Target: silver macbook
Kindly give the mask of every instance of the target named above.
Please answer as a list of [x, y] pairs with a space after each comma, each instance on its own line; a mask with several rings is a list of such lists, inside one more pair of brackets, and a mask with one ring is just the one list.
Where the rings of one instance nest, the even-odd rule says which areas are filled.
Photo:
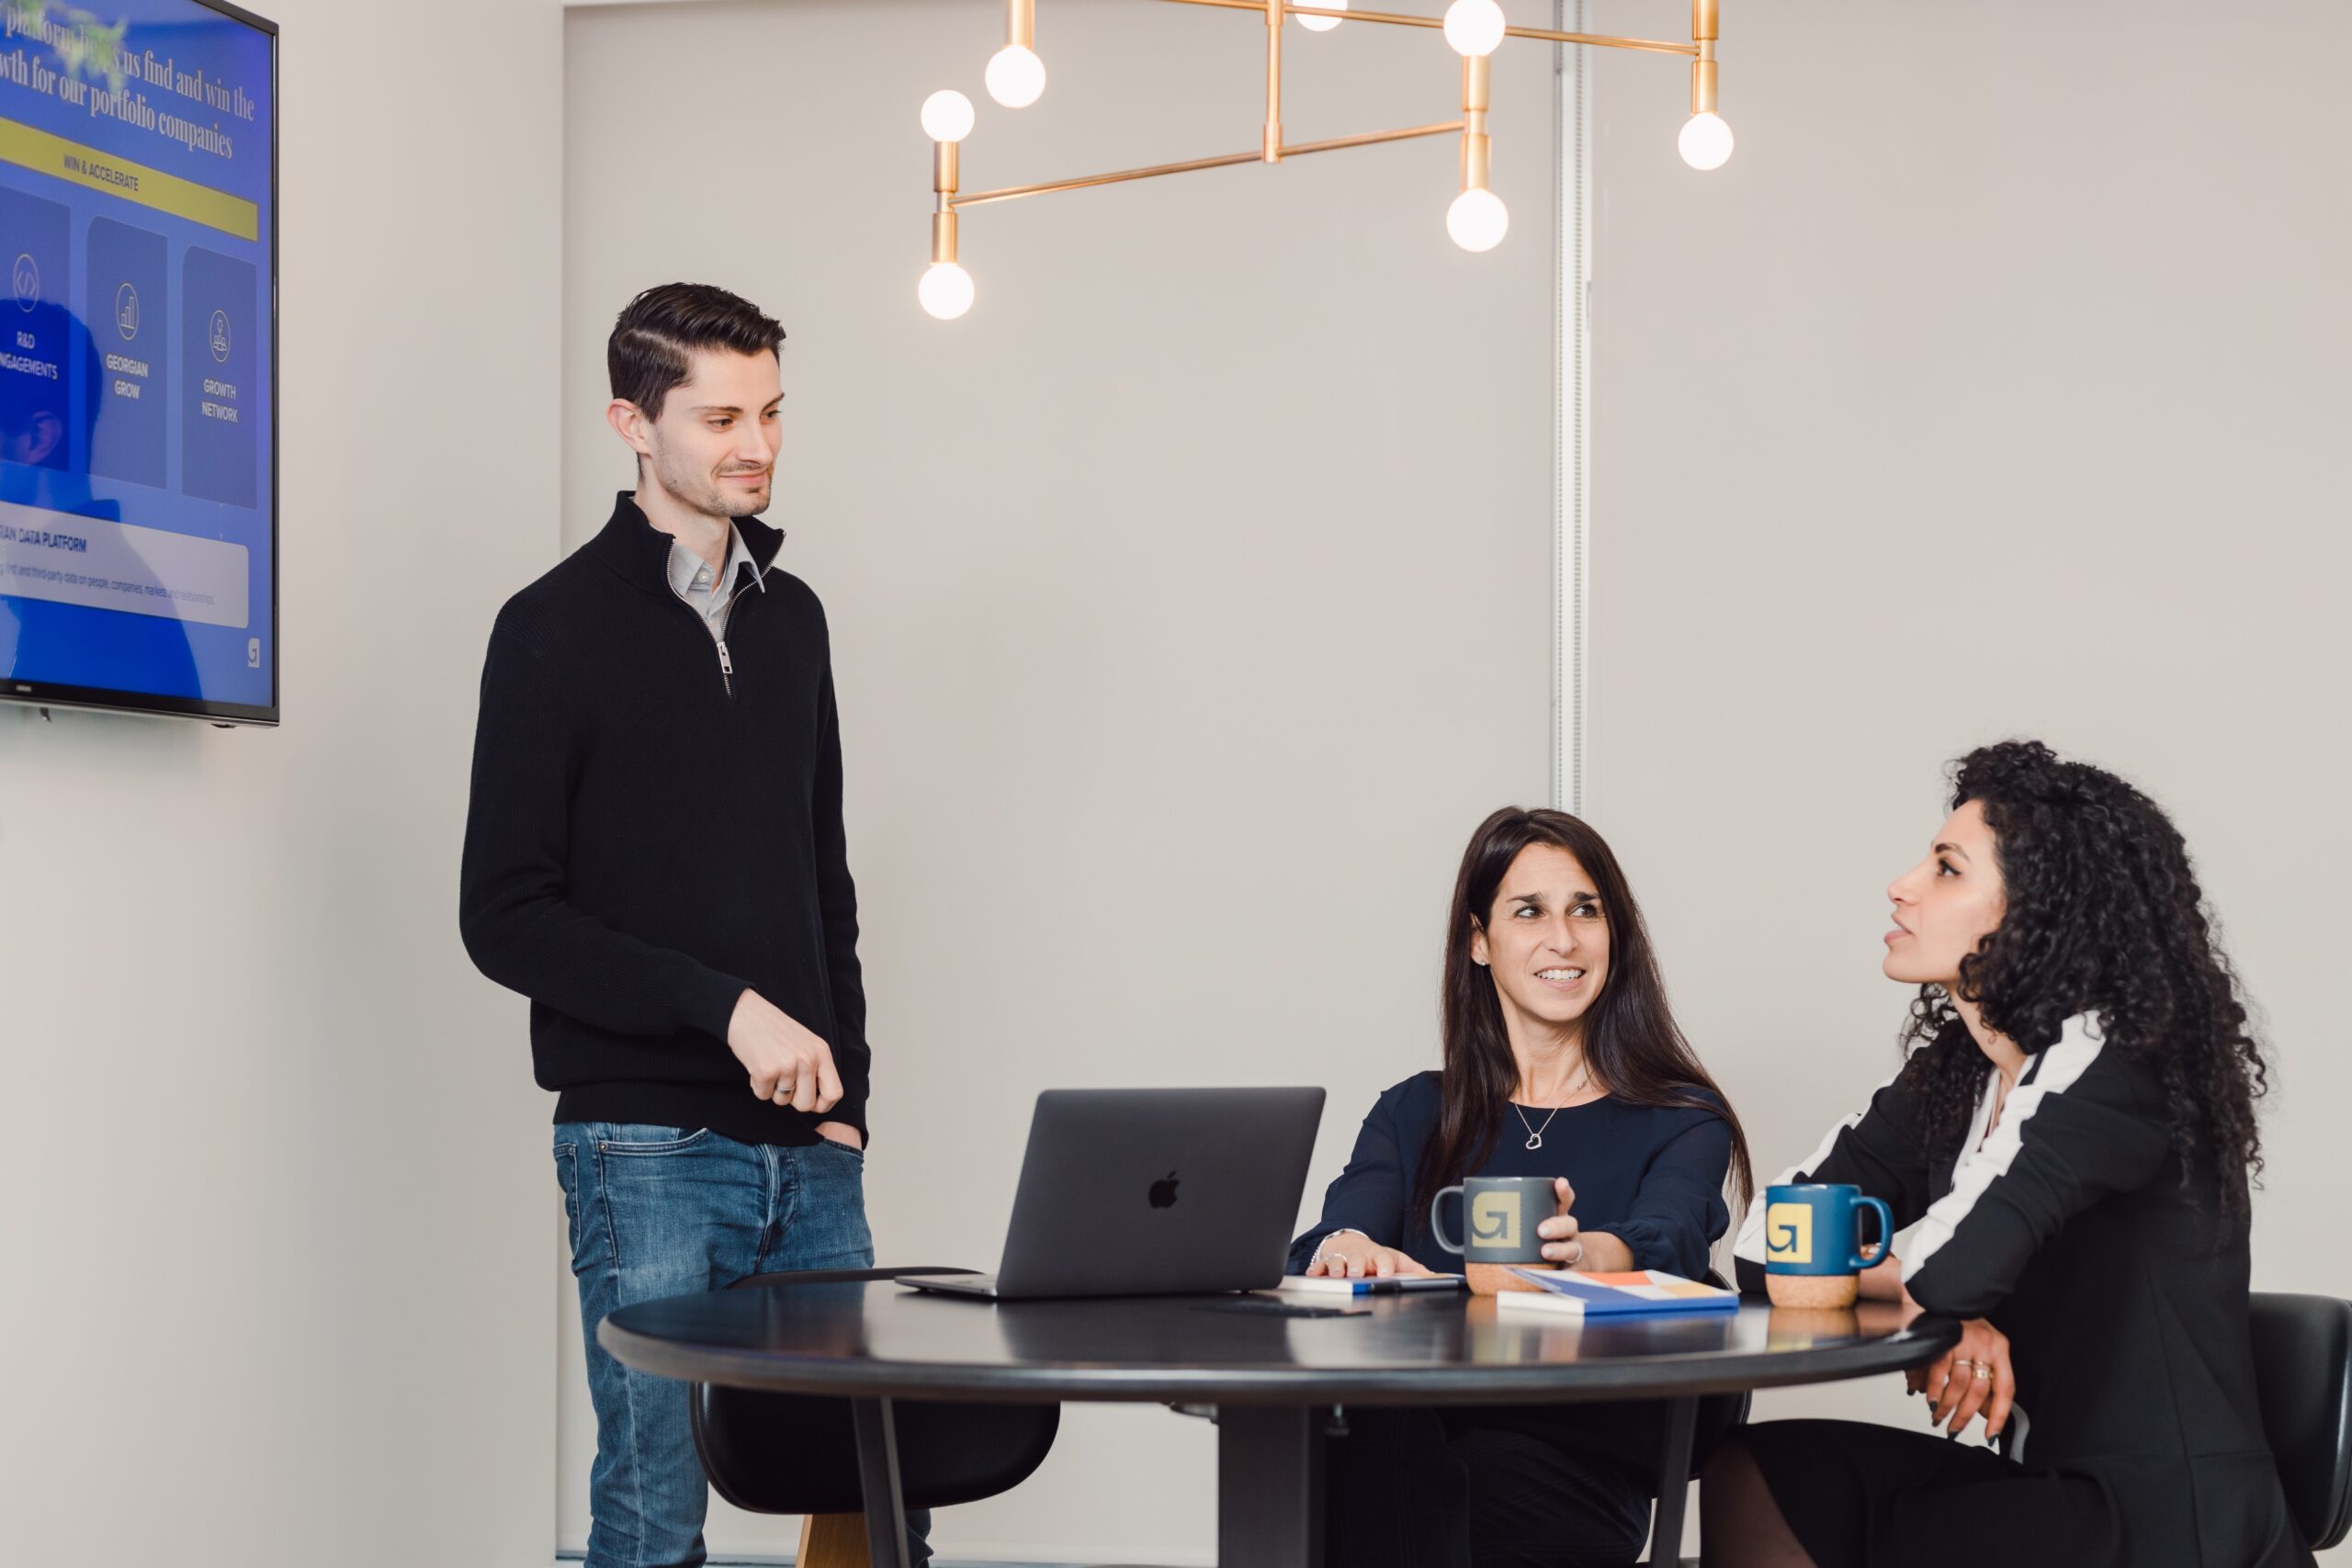
[[1053, 1090], [1037, 1100], [1001, 1267], [995, 1275], [908, 1276], [901, 1283], [921, 1290], [999, 1300], [1221, 1292], [1272, 1288], [1282, 1279], [1324, 1100], [1321, 1088], [1273, 1089]]

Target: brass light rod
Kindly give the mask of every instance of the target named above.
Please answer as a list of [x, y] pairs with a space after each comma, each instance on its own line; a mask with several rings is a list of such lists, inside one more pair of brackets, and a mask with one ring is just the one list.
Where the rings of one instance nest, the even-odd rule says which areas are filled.
[[1462, 119], [1395, 130], [1364, 133], [1286, 146], [1282, 150], [1284, 157], [1459, 132], [1464, 128]]
[[1692, 28], [1695, 58], [1692, 68], [1691, 101], [1692, 114], [1713, 113], [1717, 106], [1717, 64], [1715, 51], [1719, 26], [1717, 0], [1693, 0]]
[[[1263, 148], [1243, 152], [952, 197], [946, 203], [949, 209], [1164, 175], [1263, 161]], [[1283, 158], [1410, 139], [1457, 133], [1464, 129], [1462, 120], [1395, 130], [1378, 131], [1283, 146], [1279, 150]]]
[[1261, 134], [1261, 161], [1270, 164], [1279, 163], [1282, 153], [1281, 100], [1283, 77], [1283, 41], [1285, 21], [1285, 0], [1266, 0], [1261, 8], [1265, 17], [1267, 33], [1266, 107]]
[[[1695, 57], [1701, 52], [1697, 43], [1588, 34], [1507, 26], [1506, 36], [1547, 41], [1668, 53]], [[1285, 0], [1283, 9], [1292, 15], [1442, 29], [1443, 18], [1368, 11], [1327, 8], [1289, 3]], [[1267, 8], [1264, 0], [1165, 0], [1170, 3], [1243, 10], [1263, 14]]]
[[1263, 149], [1253, 149], [1250, 152], [1099, 175], [974, 193], [951, 198], [951, 209], [1018, 198], [1247, 163], [1261, 162]]

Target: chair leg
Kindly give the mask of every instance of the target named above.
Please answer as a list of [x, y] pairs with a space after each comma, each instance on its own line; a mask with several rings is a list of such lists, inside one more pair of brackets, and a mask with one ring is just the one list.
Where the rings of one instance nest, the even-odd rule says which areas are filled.
[[797, 1568], [870, 1568], [871, 1561], [866, 1536], [866, 1524], [863, 1514], [806, 1515], [796, 1561]]
[[1664, 1454], [1658, 1476], [1650, 1548], [1646, 1561], [1662, 1568], [1678, 1568], [1682, 1561], [1679, 1551], [1686, 1510], [1698, 1401], [1695, 1397], [1669, 1401]]

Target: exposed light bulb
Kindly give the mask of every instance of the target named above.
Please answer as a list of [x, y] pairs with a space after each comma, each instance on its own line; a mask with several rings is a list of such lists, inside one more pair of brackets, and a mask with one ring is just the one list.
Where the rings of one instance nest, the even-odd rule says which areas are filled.
[[1490, 189], [1476, 188], [1461, 192], [1448, 209], [1446, 222], [1449, 234], [1463, 249], [1476, 253], [1490, 250], [1503, 239], [1508, 230], [1509, 217], [1505, 204]]
[[1711, 172], [1723, 165], [1734, 151], [1735, 141], [1732, 130], [1724, 120], [1712, 111], [1690, 116], [1679, 134], [1678, 146], [1681, 158], [1693, 169]]
[[1491, 54], [1505, 38], [1506, 17], [1497, 0], [1453, 0], [1443, 17], [1443, 33], [1448, 43], [1462, 56], [1481, 56]]
[[[1340, 17], [1305, 16], [1301, 15], [1297, 19], [1303, 28], [1318, 32], [1331, 30], [1340, 25]], [[1348, 0], [1312, 0], [1318, 7], [1326, 9], [1345, 10], [1349, 8]]]
[[924, 100], [921, 113], [922, 130], [935, 141], [960, 141], [967, 136], [975, 124], [975, 109], [969, 99], [958, 91], [949, 89], [935, 92]]
[[1046, 68], [1040, 57], [1032, 50], [1020, 44], [1009, 44], [991, 57], [985, 70], [985, 84], [989, 96], [1002, 107], [1016, 108], [1028, 107], [1037, 100], [1046, 87]]
[[921, 305], [931, 316], [944, 321], [959, 318], [967, 311], [973, 302], [975, 288], [971, 276], [959, 265], [953, 262], [935, 263], [928, 268], [920, 281], [918, 292]]

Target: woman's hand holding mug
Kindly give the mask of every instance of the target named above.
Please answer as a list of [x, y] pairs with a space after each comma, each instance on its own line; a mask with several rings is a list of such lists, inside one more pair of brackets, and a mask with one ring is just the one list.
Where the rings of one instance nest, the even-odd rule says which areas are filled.
[[1580, 1267], [1584, 1260], [1585, 1248], [1578, 1222], [1569, 1212], [1575, 1198], [1574, 1188], [1565, 1178], [1555, 1178], [1554, 1186], [1559, 1210], [1555, 1217], [1543, 1221], [1537, 1225], [1537, 1234], [1544, 1243], [1542, 1253], [1545, 1260], [1572, 1269]]

